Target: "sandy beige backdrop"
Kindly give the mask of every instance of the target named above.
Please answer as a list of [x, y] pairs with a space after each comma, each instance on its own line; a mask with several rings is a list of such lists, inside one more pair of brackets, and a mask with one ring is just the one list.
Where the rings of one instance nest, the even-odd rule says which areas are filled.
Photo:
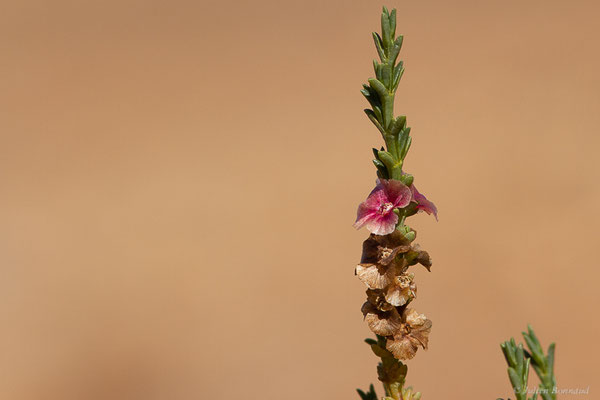
[[[361, 341], [370, 334], [359, 311], [365, 290], [352, 273], [366, 232], [351, 229], [356, 209], [375, 181], [370, 148], [381, 140], [362, 112], [365, 102], [357, 90], [370, 75], [374, 51], [369, 33], [378, 27], [380, 1], [35, 1], [0, 2], [0, 400], [27, 400], [358, 399], [353, 390], [375, 381], [375, 358]], [[590, 387], [590, 395], [564, 398], [597, 398], [600, 336], [597, 251], [599, 222], [600, 30], [598, 1], [437, 1], [387, 1], [399, 10], [399, 29], [406, 37], [403, 55], [407, 67], [396, 108], [407, 115], [415, 141], [406, 165], [422, 189], [440, 208], [440, 223], [421, 214], [411, 222], [435, 260], [432, 272], [418, 271], [419, 297], [414, 305], [434, 321], [430, 349], [409, 363], [409, 381], [431, 399], [493, 399], [507, 396], [510, 389], [498, 343], [532, 322], [544, 342], [557, 341], [557, 373], [560, 387]]]

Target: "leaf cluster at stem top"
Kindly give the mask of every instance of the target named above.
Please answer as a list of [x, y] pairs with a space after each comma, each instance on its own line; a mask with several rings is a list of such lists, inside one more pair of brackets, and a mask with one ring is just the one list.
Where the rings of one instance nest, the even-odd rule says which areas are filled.
[[373, 60], [375, 78], [370, 78], [361, 91], [372, 108], [364, 110], [368, 117], [381, 133], [385, 143], [386, 147], [378, 152], [374, 161], [380, 177], [387, 179], [397, 179], [402, 180], [402, 165], [411, 144], [410, 129], [406, 124], [406, 116], [394, 117], [393, 109], [396, 91], [404, 71], [403, 61], [397, 62], [403, 41], [403, 35], [396, 36], [396, 12], [394, 8], [391, 13], [384, 6], [381, 18], [381, 34], [374, 32], [373, 37], [376, 49], [379, 56], [379, 61]]

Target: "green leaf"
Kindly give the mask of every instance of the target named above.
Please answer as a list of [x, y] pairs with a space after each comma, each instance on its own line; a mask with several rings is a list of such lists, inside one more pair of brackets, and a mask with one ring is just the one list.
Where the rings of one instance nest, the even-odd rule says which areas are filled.
[[510, 380], [512, 385], [515, 390], [520, 390], [522, 384], [521, 379], [521, 378], [515, 369], [509, 366], [508, 371], [509, 378]]
[[391, 353], [387, 350], [386, 349], [381, 347], [377, 344], [371, 344], [371, 349], [375, 355], [381, 358], [386, 358], [393, 357]]
[[368, 85], [363, 85], [363, 90], [362, 88], [361, 92], [373, 108], [373, 109], [378, 108], [382, 106], [381, 100], [378, 93], [371, 87]]
[[404, 72], [404, 68], [402, 64], [402, 63], [394, 67], [393, 81], [392, 88], [395, 91], [397, 88]]
[[387, 88], [378, 79], [370, 78], [368, 81], [370, 85], [371, 88], [376, 91], [376, 92], [380, 97], [380, 99], [387, 96], [388, 94]]
[[378, 153], [378, 157], [386, 166], [390, 174], [395, 165], [395, 161], [392, 155], [387, 151], [379, 151]]
[[517, 348], [515, 353], [517, 362], [516, 369], [519, 374], [523, 374], [524, 362], [524, 358], [525, 360], [522, 343], [521, 345], [520, 343]]
[[412, 137], [408, 137], [406, 143], [402, 152], [402, 158], [403, 160], [406, 156], [411, 146], [412, 142]]
[[514, 348], [511, 342], [507, 341], [500, 345], [502, 349], [506, 359], [509, 366], [513, 367], [517, 365], [517, 362]]
[[545, 357], [542, 349], [539, 343], [535, 337], [535, 335], [531, 336], [528, 333], [522, 332], [522, 334], [528, 346], [533, 358], [534, 362], [544, 370], [546, 369]]
[[538, 392], [536, 391], [531, 398], [531, 400], [536, 400], [538, 395]]
[[401, 49], [403, 42], [404, 36], [402, 35], [400, 35], [395, 39], [394, 44], [395, 45], [399, 46]]
[[383, 14], [382, 12], [381, 20], [381, 24], [383, 43], [385, 49], [387, 50], [389, 47], [391, 43], [390, 44], [391, 34], [391, 28], [390, 24], [389, 15], [386, 9], [385, 8]]
[[391, 121], [389, 128], [389, 133], [394, 136], [398, 135], [398, 134], [402, 129], [404, 125], [405, 122], [405, 118], [403, 122], [401, 119], [403, 117], [397, 117], [397, 118]]
[[378, 77], [386, 87], [386, 88], [391, 89], [392, 85], [392, 67], [388, 65], [383, 65], [381, 68], [381, 76], [380, 78]]
[[384, 129], [381, 125], [377, 117], [373, 111], [369, 109], [365, 109], [364, 111], [368, 117], [371, 121], [384, 136], [386, 132]]
[[377, 160], [372, 160], [378, 171], [378, 176], [383, 179], [389, 179], [389, 174], [387, 169], [385, 165], [380, 161], [376, 159]]
[[384, 50], [382, 46], [383, 46], [382, 38], [381, 37], [378, 33], [374, 32], [372, 33], [374, 42], [379, 56], [382, 62], [386, 59], [385, 51]]
[[531, 359], [527, 358], [525, 360], [524, 370], [522, 374], [523, 375], [522, 382], [526, 385], [528, 381], [529, 371], [530, 360]]
[[547, 361], [549, 372], [550, 370], [553, 374], [554, 366], [555, 346], [555, 343], [553, 343], [549, 345], [548, 352]]
[[395, 64], [396, 61], [398, 56], [401, 49], [401, 47], [394, 44], [392, 46], [387, 59], [388, 62], [391, 67]]
[[375, 392], [374, 386], [371, 384], [369, 388], [369, 391], [367, 392], [366, 393], [359, 389], [357, 389], [357, 391], [362, 400], [378, 400], [378, 398]]
[[410, 147], [411, 142], [410, 133], [411, 127], [407, 127], [401, 131], [398, 137], [398, 144], [400, 159], [404, 160], [405, 157]]

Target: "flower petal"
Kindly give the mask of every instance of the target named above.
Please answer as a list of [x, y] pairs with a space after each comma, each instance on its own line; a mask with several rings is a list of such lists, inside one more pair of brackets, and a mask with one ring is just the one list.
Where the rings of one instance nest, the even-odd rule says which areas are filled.
[[356, 221], [353, 225], [354, 228], [359, 229], [363, 226], [370, 220], [374, 219], [377, 215], [376, 210], [371, 209], [364, 202], [359, 205], [357, 212], [357, 217]]
[[395, 207], [402, 208], [406, 206], [410, 203], [412, 197], [412, 193], [409, 187], [403, 184], [400, 180], [395, 180], [391, 179], [389, 180], [382, 180], [381, 183], [385, 191], [386, 196], [389, 202], [391, 202]]
[[438, 221], [437, 208], [434, 203], [430, 201], [422, 194], [418, 191], [414, 184], [409, 187], [412, 193], [412, 200], [417, 203], [417, 209], [420, 211], [424, 211], [429, 215], [433, 214]]
[[376, 235], [387, 235], [391, 233], [395, 230], [398, 220], [398, 216], [393, 211], [383, 215], [378, 214], [373, 218], [366, 221], [365, 225], [368, 230], [372, 233]]
[[370, 208], [375, 210], [379, 209], [381, 205], [392, 201], [389, 198], [384, 186], [379, 180], [376, 186], [371, 192], [367, 198], [364, 203]]
[[380, 215], [378, 211], [382, 205], [389, 202], [386, 194], [384, 190], [381, 186], [378, 179], [377, 185], [373, 191], [369, 195], [366, 200], [359, 205], [357, 212], [357, 219], [353, 226], [357, 229], [359, 229], [366, 224], [366, 223], [375, 219]]

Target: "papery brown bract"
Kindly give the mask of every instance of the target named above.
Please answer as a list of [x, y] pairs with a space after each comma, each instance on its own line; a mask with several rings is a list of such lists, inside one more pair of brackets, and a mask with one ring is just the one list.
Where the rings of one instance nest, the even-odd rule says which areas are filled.
[[363, 250], [361, 258], [361, 264], [378, 264], [386, 267], [396, 260], [396, 255], [404, 253], [411, 249], [411, 241], [407, 240], [399, 231], [396, 230], [390, 234], [383, 236], [371, 234], [363, 243]]
[[378, 309], [371, 302], [367, 301], [362, 306], [361, 310], [368, 325], [372, 332], [381, 336], [392, 336], [401, 329], [402, 325], [401, 317], [400, 316], [395, 308], [393, 308], [389, 311], [382, 311]]
[[401, 328], [392, 335], [392, 337], [387, 339], [386, 349], [392, 353], [394, 357], [400, 360], [408, 360], [414, 357], [419, 347], [427, 350], [428, 344], [428, 339], [432, 326], [432, 322], [423, 315], [412, 309], [406, 308], [401, 316]]
[[394, 306], [402, 306], [406, 304], [416, 297], [416, 285], [414, 282], [414, 274], [403, 273], [400, 275], [394, 277], [392, 283], [385, 289], [385, 298], [387, 302]]

